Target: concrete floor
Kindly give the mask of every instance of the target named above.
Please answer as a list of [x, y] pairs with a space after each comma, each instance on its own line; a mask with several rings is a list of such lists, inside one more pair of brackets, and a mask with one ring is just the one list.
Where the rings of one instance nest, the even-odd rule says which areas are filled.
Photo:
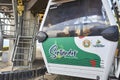
[[42, 79], [42, 77], [37, 78], [34, 80], [89, 80], [91, 79], [86, 79], [74, 77], [67, 76], [57, 75], [53, 75], [55, 74], [49, 75], [48, 74], [44, 76], [44, 79]]

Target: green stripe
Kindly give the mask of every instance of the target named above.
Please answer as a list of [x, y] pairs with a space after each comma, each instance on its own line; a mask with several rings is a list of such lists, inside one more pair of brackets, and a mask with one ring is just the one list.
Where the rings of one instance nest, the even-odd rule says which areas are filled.
[[[92, 53], [84, 51], [77, 47], [74, 41], [74, 38], [72, 37], [67, 38], [69, 37], [65, 38], [67, 37], [61, 37], [63, 38], [49, 38], [42, 44], [43, 46], [43, 50], [44, 48], [45, 53], [48, 63], [63, 64], [72, 65], [83, 66], [87, 66], [91, 67], [92, 65], [90, 61], [93, 60], [95, 61], [96, 65], [96, 67], [100, 67], [100, 62], [101, 60], [99, 56], [94, 53]], [[70, 49], [75, 50], [79, 51], [78, 52], [76, 56], [77, 57], [68, 57], [70, 56], [66, 57], [61, 57], [54, 59], [50, 57], [51, 55], [49, 52], [50, 47], [55, 44], [58, 45], [59, 50], [60, 49], [65, 49], [63, 50], [69, 51]]]

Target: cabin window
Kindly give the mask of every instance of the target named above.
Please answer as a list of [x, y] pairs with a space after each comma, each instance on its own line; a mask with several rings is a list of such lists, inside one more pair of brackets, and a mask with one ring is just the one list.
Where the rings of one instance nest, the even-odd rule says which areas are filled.
[[108, 19], [106, 15], [103, 7], [102, 6], [101, 0], [76, 0], [74, 1], [65, 3], [57, 5], [54, 5], [50, 6], [50, 8], [46, 17], [46, 19], [44, 23], [43, 30], [43, 31], [47, 33], [49, 37], [67, 37], [84, 36], [100, 35], [100, 32], [106, 28], [109, 24]]

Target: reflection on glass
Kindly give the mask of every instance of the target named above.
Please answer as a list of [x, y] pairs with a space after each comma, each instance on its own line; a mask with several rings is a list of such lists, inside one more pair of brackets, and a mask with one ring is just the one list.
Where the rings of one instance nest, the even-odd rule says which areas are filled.
[[[72, 2], [62, 4], [58, 6], [55, 8], [50, 8], [48, 13], [44, 24], [43, 31], [45, 31], [48, 35], [50, 37], [66, 37], [83, 36], [100, 35], [100, 32], [105, 29], [105, 27], [108, 25], [107, 16], [105, 20], [105, 16], [102, 11], [103, 11], [102, 8], [103, 10], [102, 4], [100, 0], [94, 0], [91, 2], [90, 0], [77, 0]], [[94, 4], [92, 3], [94, 1]]]

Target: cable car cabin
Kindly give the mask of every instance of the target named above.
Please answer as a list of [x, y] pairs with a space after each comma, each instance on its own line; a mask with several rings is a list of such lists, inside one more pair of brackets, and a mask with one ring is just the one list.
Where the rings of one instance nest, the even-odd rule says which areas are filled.
[[108, 16], [106, 12], [106, 7], [104, 7], [103, 2], [100, 0], [72, 0], [68, 2], [60, 1], [55, 3], [55, 1], [50, 0], [42, 23], [40, 29], [41, 27], [40, 33], [39, 31], [36, 37], [40, 43], [40, 44], [42, 51], [42, 52], [47, 69], [49, 73], [64, 75], [93, 79], [102, 80], [107, 80], [114, 55], [117, 46], [118, 36], [118, 29], [116, 25], [111, 25], [109, 18], [109, 14]]

